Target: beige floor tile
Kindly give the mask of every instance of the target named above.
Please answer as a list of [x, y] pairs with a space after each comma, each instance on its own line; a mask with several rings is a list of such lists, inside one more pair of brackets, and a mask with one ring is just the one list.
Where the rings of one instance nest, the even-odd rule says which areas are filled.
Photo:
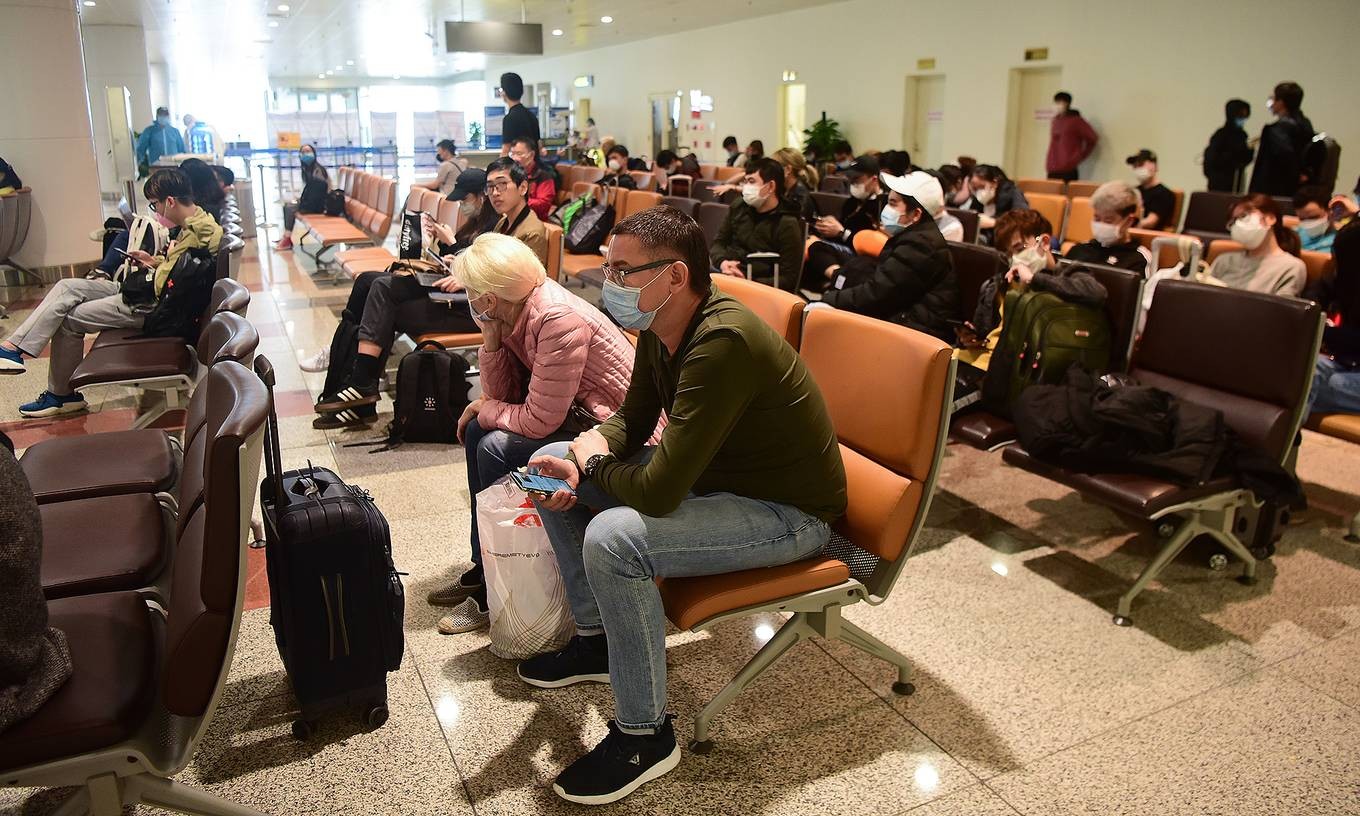
[[1060, 816], [1067, 814], [1157, 814], [1161, 816], [1237, 816], [1292, 814], [1315, 816], [1351, 816], [1360, 811], [1360, 713], [1281, 673], [1271, 671], [1253, 675], [989, 781], [988, 785], [1021, 813]]
[[909, 816], [1017, 816], [1017, 812], [985, 785], [979, 784], [909, 811]]
[[1353, 707], [1360, 708], [1360, 634], [1350, 633], [1336, 638], [1276, 665], [1276, 668], [1311, 687]]

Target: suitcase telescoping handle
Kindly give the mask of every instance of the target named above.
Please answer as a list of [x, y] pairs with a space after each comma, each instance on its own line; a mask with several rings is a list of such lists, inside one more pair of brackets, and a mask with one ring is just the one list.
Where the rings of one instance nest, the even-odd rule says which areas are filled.
[[287, 506], [288, 500], [282, 485], [282, 477], [281, 448], [279, 439], [278, 424], [274, 398], [275, 374], [272, 364], [264, 355], [257, 355], [254, 360], [254, 370], [266, 386], [268, 393], [268, 421], [265, 442], [266, 474], [273, 488], [276, 510], [280, 510]]

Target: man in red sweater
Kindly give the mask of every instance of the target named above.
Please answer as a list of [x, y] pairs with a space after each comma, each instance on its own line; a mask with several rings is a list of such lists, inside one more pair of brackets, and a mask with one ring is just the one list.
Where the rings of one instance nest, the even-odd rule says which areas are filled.
[[1066, 92], [1060, 92], [1054, 95], [1056, 114], [1051, 122], [1051, 135], [1046, 164], [1048, 178], [1070, 181], [1078, 179], [1078, 165], [1089, 156], [1098, 142], [1098, 135], [1078, 111], [1071, 108], [1072, 96]]
[[527, 138], [518, 138], [511, 143], [509, 156], [523, 168], [528, 179], [527, 204], [539, 219], [546, 222], [556, 197], [556, 176], [552, 171], [537, 164], [538, 146], [536, 142]]

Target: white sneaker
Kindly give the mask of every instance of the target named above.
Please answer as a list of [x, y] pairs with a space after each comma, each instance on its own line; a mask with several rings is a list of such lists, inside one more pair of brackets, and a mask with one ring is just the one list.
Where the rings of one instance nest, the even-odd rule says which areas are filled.
[[90, 240], [101, 244], [104, 239], [107, 230], [103, 227], [90, 231], [89, 236]]
[[303, 371], [313, 373], [324, 372], [328, 370], [330, 359], [330, 352], [328, 346], [321, 349], [315, 354], [300, 361], [299, 366]]

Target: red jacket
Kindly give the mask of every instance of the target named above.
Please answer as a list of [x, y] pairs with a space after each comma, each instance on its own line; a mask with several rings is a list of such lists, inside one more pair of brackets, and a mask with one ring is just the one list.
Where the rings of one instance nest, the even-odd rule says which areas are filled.
[[552, 172], [543, 169], [535, 165], [535, 173], [528, 181], [528, 205], [538, 218], [546, 223], [555, 201], [556, 195], [556, 182]]
[[1070, 111], [1064, 115], [1056, 116], [1051, 122], [1051, 137], [1046, 162], [1046, 169], [1049, 173], [1068, 172], [1077, 169], [1078, 165], [1090, 155], [1098, 141], [1098, 135], [1077, 111]]

